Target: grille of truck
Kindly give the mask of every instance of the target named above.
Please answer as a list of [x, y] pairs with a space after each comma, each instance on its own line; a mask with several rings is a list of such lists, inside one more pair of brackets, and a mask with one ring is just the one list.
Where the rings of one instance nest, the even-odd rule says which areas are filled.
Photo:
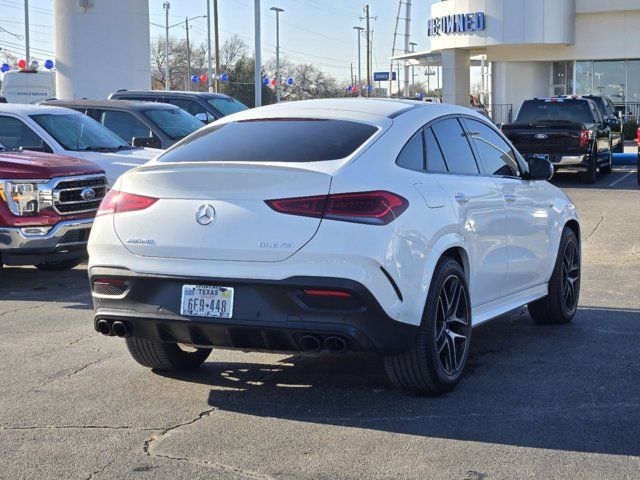
[[53, 190], [53, 206], [56, 211], [62, 215], [95, 212], [98, 208], [107, 191], [107, 181], [105, 176], [100, 175], [71, 179], [66, 179], [57, 183]]

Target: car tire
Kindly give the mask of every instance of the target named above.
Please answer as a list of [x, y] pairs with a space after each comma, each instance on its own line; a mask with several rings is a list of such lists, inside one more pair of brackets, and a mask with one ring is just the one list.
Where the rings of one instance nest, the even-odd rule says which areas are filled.
[[608, 162], [605, 164], [600, 166], [598, 171], [602, 174], [609, 174], [612, 172], [613, 158], [613, 153], [610, 146], [608, 158]]
[[408, 350], [392, 356], [384, 357], [385, 368], [392, 384], [398, 388], [409, 391], [428, 393], [440, 393], [451, 391], [459, 382], [468, 358], [471, 335], [471, 308], [468, 288], [464, 271], [458, 262], [445, 256], [437, 265], [433, 276], [421, 322], [413, 344]]
[[586, 171], [582, 173], [582, 183], [587, 184], [595, 184], [597, 180], [597, 170], [598, 166], [597, 155], [597, 150], [595, 146], [589, 157], [588, 163]]
[[638, 154], [637, 172], [637, 182], [639, 186], [640, 184], [640, 150]]
[[569, 323], [573, 318], [577, 310], [579, 298], [581, 276], [580, 243], [575, 233], [569, 228], [565, 226], [562, 236], [554, 269], [549, 283], [547, 296], [528, 305], [529, 312], [534, 321], [539, 324], [551, 325]]
[[63, 271], [72, 269], [81, 264], [84, 261], [81, 259], [71, 259], [67, 260], [50, 262], [46, 262], [35, 265], [36, 268], [43, 271]]
[[167, 343], [134, 337], [126, 338], [127, 347], [134, 360], [143, 366], [161, 371], [186, 371], [198, 368], [207, 358], [211, 352], [211, 349], [203, 348], [194, 348], [193, 351], [187, 351], [183, 349], [177, 343]]

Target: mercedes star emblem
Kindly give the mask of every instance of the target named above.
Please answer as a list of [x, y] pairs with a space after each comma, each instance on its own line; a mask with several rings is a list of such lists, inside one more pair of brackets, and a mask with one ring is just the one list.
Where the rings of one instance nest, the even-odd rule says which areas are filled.
[[204, 204], [197, 208], [196, 215], [196, 219], [197, 223], [204, 226], [212, 223], [215, 218], [216, 213], [214, 207], [209, 204]]

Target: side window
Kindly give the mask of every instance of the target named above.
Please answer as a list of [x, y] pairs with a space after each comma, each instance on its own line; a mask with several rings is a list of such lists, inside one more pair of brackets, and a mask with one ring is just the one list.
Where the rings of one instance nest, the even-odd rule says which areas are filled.
[[593, 115], [596, 123], [603, 123], [604, 121], [602, 116], [599, 110], [593, 103], [589, 102], [589, 105]]
[[427, 169], [429, 172], [440, 173], [448, 172], [448, 169], [444, 157], [433, 132], [429, 127], [424, 130], [426, 151]]
[[106, 110], [101, 112], [99, 118], [99, 122], [104, 126], [113, 132], [128, 143], [131, 144], [134, 137], [141, 138], [147, 138], [152, 136], [151, 130], [139, 120], [129, 113], [117, 111]]
[[422, 128], [408, 141], [401, 151], [396, 161], [397, 165], [404, 168], [417, 171], [424, 171], [424, 149], [423, 145]]
[[450, 118], [440, 121], [432, 125], [433, 132], [442, 151], [449, 172], [460, 174], [478, 174], [479, 170], [472, 151], [465, 133], [459, 122], [456, 118]]
[[200, 113], [207, 113], [206, 109], [198, 103], [194, 101], [190, 100], [171, 98], [167, 98], [166, 102], [179, 107], [194, 116]]
[[22, 147], [26, 149], [30, 147], [48, 152], [52, 151], [50, 147], [29, 127], [23, 122], [16, 118], [4, 116], [0, 116], [0, 143], [9, 149], [18, 149]]
[[469, 136], [472, 140], [483, 163], [483, 172], [490, 175], [515, 177], [519, 175], [519, 169], [515, 154], [506, 141], [494, 130], [485, 124], [477, 120], [465, 119], [467, 125], [469, 130]]

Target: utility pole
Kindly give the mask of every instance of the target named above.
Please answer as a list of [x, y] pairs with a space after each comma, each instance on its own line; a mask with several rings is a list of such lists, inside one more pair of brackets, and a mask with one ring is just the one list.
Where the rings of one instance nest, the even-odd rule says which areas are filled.
[[213, 0], [214, 10], [214, 32], [215, 54], [215, 69], [216, 77], [215, 88], [215, 92], [218, 93], [219, 89], [219, 83], [218, 81], [220, 73], [220, 63], [219, 40], [218, 15], [218, 0]]
[[170, 4], [168, 1], [163, 3], [163, 7], [165, 10], [165, 90], [169, 90], [169, 16]]
[[186, 38], [187, 48], [187, 80], [188, 90], [191, 90], [191, 53], [190, 49], [189, 28], [189, 19], [187, 16], [185, 19]]
[[207, 84], [209, 93], [213, 92], [212, 83], [212, 77], [211, 73], [212, 69], [211, 41], [211, 22], [210, 1], [206, 0], [207, 8], [207, 70]]
[[[405, 7], [405, 24], [404, 47], [404, 53], [406, 54], [410, 53], [410, 32], [411, 14], [412, 0], [406, 0]], [[409, 77], [409, 64], [405, 59], [404, 64], [404, 91], [405, 95], [408, 95], [410, 78]]]
[[279, 14], [285, 11], [281, 8], [275, 7], [271, 7], [270, 11], [271, 10], [276, 13], [276, 83], [275, 87], [276, 91], [276, 102], [279, 103], [281, 99], [281, 89], [280, 66], [280, 45], [279, 22]]
[[350, 70], [351, 74], [350, 75], [350, 83], [352, 86], [355, 82], [354, 75], [353, 65], [353, 62], [351, 62], [350, 66]]
[[262, 99], [261, 90], [262, 86], [261, 73], [261, 34], [260, 36], [261, 22], [260, 13], [261, 9], [260, 0], [254, 0], [254, 9], [255, 31], [255, 70], [254, 74], [255, 92], [255, 107], [260, 107], [262, 104]]
[[30, 53], [29, 18], [29, 5], [28, 0], [24, 0], [24, 6], [25, 28], [25, 57], [26, 55], [27, 68], [29, 68], [30, 62]]
[[357, 26], [352, 28], [357, 31], [357, 38], [358, 60], [358, 92], [357, 90], [358, 96], [361, 96], [362, 79], [361, 76], [362, 69], [361, 68], [361, 46], [360, 41], [361, 33], [364, 29], [363, 27]]
[[365, 5], [366, 23], [366, 33], [367, 55], [367, 96], [369, 96], [369, 92], [368, 88], [371, 83], [371, 68], [370, 55], [371, 51], [370, 36], [370, 16], [369, 5]]
[[[411, 78], [412, 78], [411, 82], [415, 87], [415, 65], [412, 65], [411, 70]], [[411, 48], [411, 52], [414, 53], [415, 51], [415, 46], [418, 45], [416, 42], [410, 42]]]
[[[391, 57], [394, 57], [396, 53], [396, 47], [398, 32], [399, 23], [402, 4], [404, 0], [399, 0], [398, 3], [397, 13], [395, 23], [394, 34], [393, 38], [392, 47]], [[389, 70], [389, 80], [388, 97], [392, 96], [393, 79], [392, 75], [393, 71], [393, 60], [391, 60]], [[398, 80], [399, 78], [399, 70], [398, 72]]]

